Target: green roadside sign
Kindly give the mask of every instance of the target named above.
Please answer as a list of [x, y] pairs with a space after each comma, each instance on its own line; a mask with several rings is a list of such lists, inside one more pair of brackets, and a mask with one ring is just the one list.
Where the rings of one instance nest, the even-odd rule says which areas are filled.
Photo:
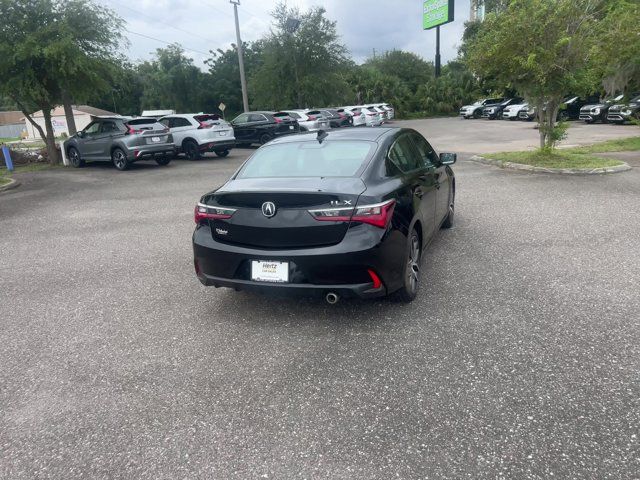
[[454, 21], [454, 0], [424, 0], [423, 5], [423, 29], [426, 30]]

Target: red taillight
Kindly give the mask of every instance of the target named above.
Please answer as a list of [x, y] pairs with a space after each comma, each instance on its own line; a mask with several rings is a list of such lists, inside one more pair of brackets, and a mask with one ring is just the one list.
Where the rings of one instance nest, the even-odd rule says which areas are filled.
[[343, 222], [347, 221], [365, 223], [373, 225], [380, 228], [386, 228], [390, 222], [395, 206], [395, 200], [390, 200], [385, 202], [377, 204], [345, 208], [335, 208], [312, 210], [308, 211], [316, 220], [321, 221]]
[[373, 288], [377, 290], [378, 289], [382, 286], [382, 282], [379, 277], [375, 272], [375, 271], [371, 269], [367, 269], [368, 273], [373, 283]]
[[344, 120], [345, 116], [343, 113], [338, 113], [338, 114], [342, 120], [343, 118]]
[[128, 129], [127, 134], [131, 135], [134, 134], [139, 134], [143, 133], [143, 130], [136, 130], [133, 128], [129, 126]]
[[278, 123], [282, 123], [282, 119], [277, 117], [274, 117], [275, 122]]
[[308, 118], [310, 120], [316, 120], [316, 116], [312, 115], [309, 115]]
[[199, 122], [198, 130], [199, 129], [207, 129], [212, 128], [214, 124], [213, 123], [209, 123]]
[[200, 203], [195, 206], [194, 219], [196, 224], [200, 224], [202, 220], [228, 219], [232, 217], [236, 210], [234, 209], [211, 206], [205, 205]]

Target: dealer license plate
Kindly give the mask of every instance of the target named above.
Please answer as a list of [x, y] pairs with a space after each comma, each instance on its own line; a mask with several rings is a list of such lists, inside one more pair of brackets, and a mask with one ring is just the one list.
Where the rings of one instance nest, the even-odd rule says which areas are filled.
[[292, 125], [290, 126], [289, 127], [290, 130], [294, 130], [294, 126]]
[[151, 138], [152, 142], [157, 143], [161, 141], [161, 138], [156, 136], [155, 136]]
[[285, 283], [289, 281], [289, 266], [288, 262], [270, 261], [265, 261], [261, 260], [259, 261], [252, 261], [251, 266], [251, 276], [252, 280], [257, 281], [279, 283]]
[[219, 134], [221, 136], [225, 136], [227, 135], [227, 131], [220, 131]]

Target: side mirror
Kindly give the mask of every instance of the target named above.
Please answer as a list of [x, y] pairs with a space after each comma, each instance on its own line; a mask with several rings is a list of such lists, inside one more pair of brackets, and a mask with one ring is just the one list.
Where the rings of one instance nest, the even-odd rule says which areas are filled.
[[457, 158], [457, 154], [455, 153], [440, 153], [439, 158], [441, 164], [444, 165], [452, 165], [456, 162]]
[[77, 135], [79, 138], [83, 138], [85, 134], [84, 135], [84, 131], [79, 131], [78, 130]]

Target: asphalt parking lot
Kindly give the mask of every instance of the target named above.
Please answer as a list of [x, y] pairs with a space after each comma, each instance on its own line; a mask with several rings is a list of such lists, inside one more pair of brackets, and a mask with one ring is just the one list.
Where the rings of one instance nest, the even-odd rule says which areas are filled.
[[[177, 160], [164, 168], [142, 163], [125, 173], [101, 164], [21, 175], [22, 186], [0, 195], [0, 478], [289, 479], [488, 478], [639, 479], [640, 371], [640, 168], [614, 175], [574, 177], [510, 172], [466, 161], [470, 154], [509, 149], [537, 140], [531, 124], [439, 119], [411, 122], [441, 150], [458, 151], [456, 226], [438, 236], [425, 256], [421, 292], [414, 303], [348, 301], [332, 307], [318, 300], [281, 299], [202, 287], [193, 273], [191, 242], [193, 207], [201, 194], [224, 182], [249, 152], [235, 149], [225, 160], [212, 156], [197, 162]], [[576, 125], [566, 143], [575, 144], [634, 133], [629, 127]]]

